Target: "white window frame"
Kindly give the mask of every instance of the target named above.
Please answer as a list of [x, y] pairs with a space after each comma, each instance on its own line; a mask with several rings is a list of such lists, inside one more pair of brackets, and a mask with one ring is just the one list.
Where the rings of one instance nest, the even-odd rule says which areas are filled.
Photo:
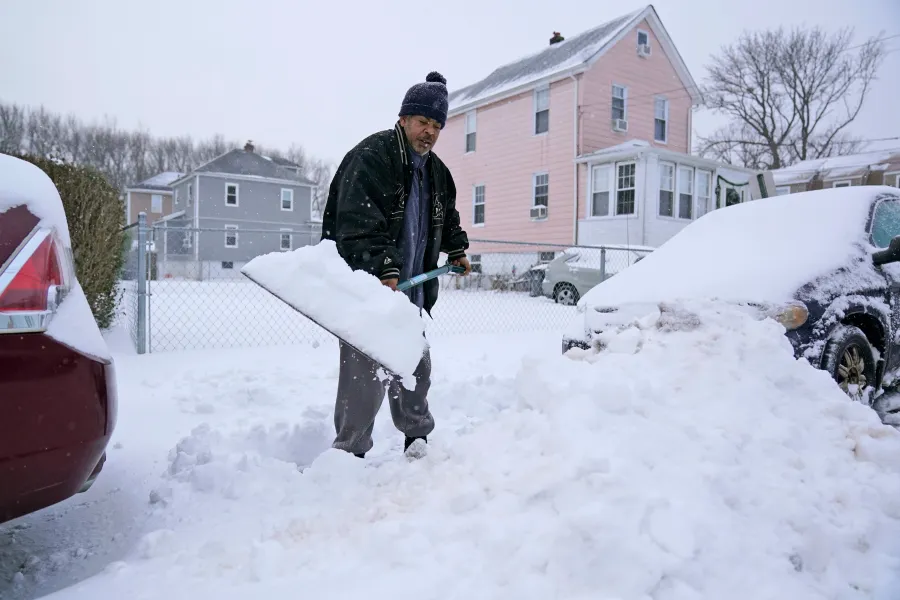
[[[233, 207], [239, 207], [239, 184], [231, 182], [225, 182], [225, 190], [224, 201], [226, 206]], [[229, 190], [230, 186], [235, 188], [235, 204], [228, 203]]]
[[[293, 250], [293, 230], [290, 228], [280, 228], [279, 243], [279, 250], [285, 252]], [[288, 248], [284, 248], [283, 243], [284, 237], [287, 233], [289, 244]]]
[[[637, 165], [636, 161], [625, 161], [615, 163], [614, 178], [614, 185], [615, 193], [612, 199], [615, 203], [613, 212], [614, 216], [622, 216], [629, 217], [636, 216], [638, 211], [637, 192], [637, 184], [638, 180], [637, 173]], [[620, 213], [619, 208], [618, 195], [620, 191], [628, 191], [633, 190], [633, 211], [628, 213]], [[634, 180], [632, 187], [619, 188], [620, 177], [619, 172], [620, 167], [625, 167], [630, 165], [634, 167], [634, 171], [632, 176]]]
[[[694, 198], [695, 204], [693, 217], [696, 219], [712, 211], [712, 197], [714, 192], [713, 187], [713, 171], [706, 169], [699, 168], [695, 168], [694, 181]], [[698, 183], [704, 174], [707, 178], [708, 183], [706, 196], [700, 196], [700, 187]], [[701, 205], [703, 206], [702, 214], [700, 209]]]
[[174, 190], [174, 205], [178, 207], [180, 200], [179, 188], [176, 187]]
[[[661, 161], [658, 163], [659, 179], [659, 186], [657, 196], [657, 216], [664, 219], [672, 219], [676, 217], [677, 211], [677, 185], [676, 181], [677, 175], [677, 163], [666, 161]], [[661, 209], [662, 208], [661, 195], [662, 191], [667, 191], [672, 193], [671, 199], [672, 213], [671, 215], [662, 214]], [[671, 169], [671, 188], [667, 189], [663, 188], [662, 180], [664, 167]]]
[[163, 194], [151, 194], [151, 203], [150, 212], [154, 214], [161, 214], [163, 211]]
[[[471, 110], [466, 113], [465, 118], [464, 143], [464, 154], [474, 153], [477, 148], [477, 110]], [[469, 141], [471, 135], [472, 149], [469, 149]]]
[[186, 206], [192, 206], [193, 196], [193, 183], [189, 183], [188, 186], [188, 195], [186, 203]]
[[[533, 95], [532, 134], [536, 136], [547, 135], [549, 132], [550, 96], [550, 88], [549, 83], [535, 88]], [[547, 131], [537, 132], [538, 120], [538, 114], [545, 111], [547, 112]], [[546, 93], [546, 107], [542, 109], [539, 108], [540, 104], [540, 95]]]
[[[546, 206], [549, 213], [549, 172], [542, 172], [534, 173], [532, 177], [532, 208], [539, 206]], [[547, 188], [547, 192], [546, 196], [547, 200], [547, 204], [537, 204], [537, 196], [538, 178], [546, 176], [547, 180], [546, 186]]]
[[[290, 188], [281, 188], [280, 193], [280, 197], [279, 199], [281, 211], [288, 212], [293, 212], [294, 208], [294, 190]], [[289, 192], [290, 196], [290, 207], [285, 209], [284, 204], [284, 196], [285, 192]]]
[[[626, 121], [628, 120], [628, 108], [627, 104], [628, 90], [627, 86], [619, 84], [613, 83], [611, 89], [611, 119], [614, 120], [620, 118]], [[622, 99], [622, 117], [617, 117], [615, 114], [615, 107], [614, 102], [618, 99]], [[616, 95], [617, 88], [622, 90], [622, 97], [618, 98]]]
[[[483, 227], [486, 220], [486, 209], [483, 209], [482, 214], [482, 222], [476, 222], [476, 207], [479, 206], [485, 207], [485, 184], [475, 184], [472, 188], [472, 199], [473, 203], [472, 222], [474, 227]], [[481, 190], [481, 202], [478, 201], [478, 193], [479, 187]]]
[[[669, 140], [668, 135], [669, 131], [668, 127], [669, 123], [669, 110], [670, 104], [668, 99], [662, 96], [654, 97], [654, 117], [653, 121], [654, 137], [654, 141], [657, 143], [667, 145]], [[660, 120], [656, 113], [657, 102], [664, 102], [664, 115], [662, 119], [664, 123], [664, 139], [661, 140], [656, 137], [656, 124], [657, 120]]]
[[471, 268], [473, 273], [482, 273], [483, 271], [482, 254], [472, 254], [468, 256]]
[[834, 181], [832, 184], [832, 188], [851, 187], [852, 187], [852, 180], [846, 179], [848, 180], [844, 180]]
[[[686, 221], [693, 220], [695, 215], [696, 190], [695, 187], [695, 168], [690, 165], [678, 164], [676, 172], [675, 217], [682, 221]], [[690, 210], [690, 217], [682, 217], [680, 213], [682, 192], [681, 185], [684, 180], [690, 183], [690, 200], [689, 204]], [[690, 174], [686, 177], [683, 175], [686, 171]]]
[[[893, 186], [899, 188], [900, 188], [900, 172], [887, 172], [884, 176], [884, 181], [885, 185]], [[890, 177], [893, 177], [893, 183], [889, 182], [891, 181]]]
[[[602, 219], [614, 216], [614, 208], [612, 205], [612, 201], [615, 196], [613, 179], [615, 174], [614, 164], [610, 163], [590, 164], [587, 206], [588, 218], [597, 219]], [[594, 194], [603, 192], [604, 190], [607, 194], [607, 209], [605, 215], [594, 213]], [[598, 171], [604, 171], [606, 176], [606, 190], [598, 189], [597, 184], [598, 179], [597, 174]]]
[[[238, 225], [230, 224], [225, 224], [224, 229], [226, 230], [224, 240], [224, 246], [227, 248], [239, 248], [239, 242]], [[228, 230], [234, 230], [234, 245], [229, 245], [228, 242], [229, 233]]]

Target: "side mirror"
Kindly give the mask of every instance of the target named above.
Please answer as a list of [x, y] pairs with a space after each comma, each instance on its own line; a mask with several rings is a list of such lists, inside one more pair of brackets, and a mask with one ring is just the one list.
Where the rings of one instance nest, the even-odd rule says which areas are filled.
[[900, 261], [900, 236], [895, 236], [891, 241], [888, 248], [872, 254], [873, 263], [876, 265], [881, 265]]

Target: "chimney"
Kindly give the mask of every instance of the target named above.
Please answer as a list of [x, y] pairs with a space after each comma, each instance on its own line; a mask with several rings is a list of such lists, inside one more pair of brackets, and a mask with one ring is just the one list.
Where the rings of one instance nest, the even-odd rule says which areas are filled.
[[550, 44], [551, 46], [560, 42], [564, 41], [565, 37], [561, 36], [560, 32], [553, 32], [553, 37], [550, 38]]
[[247, 152], [254, 152], [255, 148], [253, 144], [252, 145], [252, 140], [247, 140], [249, 141], [245, 144], [244, 149]]

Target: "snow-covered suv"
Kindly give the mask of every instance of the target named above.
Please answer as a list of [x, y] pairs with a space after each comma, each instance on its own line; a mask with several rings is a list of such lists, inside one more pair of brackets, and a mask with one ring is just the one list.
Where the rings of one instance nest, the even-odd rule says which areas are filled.
[[654, 319], [665, 319], [665, 311], [680, 299], [720, 300], [740, 305], [759, 317], [771, 317], [783, 324], [796, 355], [829, 372], [847, 395], [868, 402], [897, 381], [900, 370], [900, 190], [885, 186], [862, 186], [819, 190], [763, 199], [712, 211], [689, 225], [644, 259], [592, 289], [579, 301], [578, 314], [563, 337], [563, 353], [574, 347], [604, 349], [604, 339], [636, 323], [652, 324]]

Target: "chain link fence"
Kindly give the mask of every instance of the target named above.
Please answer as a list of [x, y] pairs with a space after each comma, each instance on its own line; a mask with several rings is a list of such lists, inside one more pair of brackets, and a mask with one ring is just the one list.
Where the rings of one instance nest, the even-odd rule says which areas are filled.
[[[128, 328], [139, 352], [286, 345], [305, 343], [317, 345], [334, 337], [240, 274], [240, 268], [255, 256], [276, 251], [289, 251], [319, 241], [319, 232], [306, 230], [208, 228], [174, 227], [168, 223], [165, 227], [134, 227], [137, 236], [121, 282]], [[642, 259], [652, 248], [614, 246], [594, 247], [472, 239], [469, 256], [474, 272], [466, 277], [451, 275], [441, 277], [439, 300], [425, 326], [429, 337], [450, 335], [562, 329], [575, 313], [575, 304], [590, 288]]]

